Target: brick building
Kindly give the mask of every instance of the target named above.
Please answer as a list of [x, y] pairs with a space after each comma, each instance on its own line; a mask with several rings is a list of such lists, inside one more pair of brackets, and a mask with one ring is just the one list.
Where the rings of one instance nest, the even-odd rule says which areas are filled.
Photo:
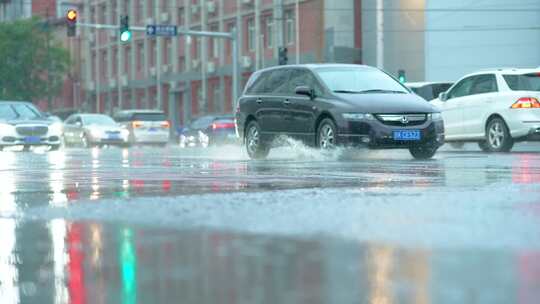
[[[71, 52], [74, 66], [68, 77], [62, 94], [54, 103], [55, 109], [74, 108], [79, 110], [112, 113], [118, 109], [133, 108], [160, 108], [168, 111], [171, 107], [174, 120], [183, 123], [203, 114], [231, 112], [233, 107], [232, 88], [231, 42], [223, 39], [180, 36], [169, 38], [150, 38], [143, 32], [133, 32], [132, 40], [124, 43], [120, 42], [118, 30], [97, 30], [78, 26], [78, 37], [66, 38], [64, 29], [58, 29]], [[68, 8], [75, 7], [79, 10], [78, 23], [95, 23], [119, 25], [120, 15], [129, 15], [130, 25], [144, 27], [148, 24], [175, 24], [184, 29], [207, 31], [230, 32], [233, 27], [237, 30], [240, 45], [239, 66], [242, 76], [240, 82], [241, 87], [253, 71], [277, 64], [278, 47], [284, 46], [288, 48], [289, 63], [328, 62], [361, 62], [361, 0], [116, 0], [32, 0], [32, 11], [43, 16], [45, 11], [54, 8], [57, 17], [62, 18]]]

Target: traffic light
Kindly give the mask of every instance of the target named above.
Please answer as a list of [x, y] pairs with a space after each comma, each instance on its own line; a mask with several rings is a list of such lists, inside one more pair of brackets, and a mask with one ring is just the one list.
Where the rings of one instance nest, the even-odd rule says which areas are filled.
[[278, 52], [278, 64], [281, 65], [286, 65], [288, 61], [288, 57], [287, 53], [288, 51], [286, 47], [279, 47]]
[[406, 77], [405, 70], [401, 69], [399, 70], [398, 71], [398, 79], [401, 83], [405, 83], [406, 81]]
[[67, 32], [67, 36], [70, 37], [74, 37], [76, 34], [76, 29], [77, 15], [78, 15], [76, 10], [72, 9], [69, 9], [66, 14]]
[[129, 28], [129, 16], [125, 15], [120, 17], [120, 39], [122, 42], [126, 42], [130, 40], [131, 38], [131, 32]]

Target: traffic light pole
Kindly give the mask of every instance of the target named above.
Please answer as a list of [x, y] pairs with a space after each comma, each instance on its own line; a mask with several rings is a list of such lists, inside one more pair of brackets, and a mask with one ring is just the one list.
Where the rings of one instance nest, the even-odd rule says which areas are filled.
[[[197, 31], [178, 29], [176, 34], [180, 35], [200, 37], [207, 37], [229, 39], [232, 43], [232, 87], [233, 109], [234, 112], [239, 94], [240, 79], [238, 62], [239, 50], [239, 40], [237, 37], [237, 32], [234, 28], [231, 33], [223, 32]], [[104, 29], [117, 30], [121, 27], [117, 25], [97, 24], [87, 23], [77, 23], [77, 26], [86, 27], [97, 29]], [[130, 30], [134, 31], [145, 32], [147, 31], [147, 27], [135, 26], [130, 26]]]

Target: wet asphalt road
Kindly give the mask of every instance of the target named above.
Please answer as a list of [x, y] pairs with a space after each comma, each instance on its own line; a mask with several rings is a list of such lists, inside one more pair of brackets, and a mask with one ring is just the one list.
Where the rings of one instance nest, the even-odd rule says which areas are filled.
[[537, 303], [540, 298], [540, 144], [520, 144], [510, 154], [483, 154], [473, 144], [459, 150], [444, 147], [431, 161], [414, 161], [406, 151], [374, 151], [340, 150], [325, 154], [293, 143], [288, 147], [274, 150], [267, 161], [249, 161], [241, 149], [233, 146], [208, 149], [148, 148], [87, 150], [75, 149], [53, 152], [0, 152], [0, 303], [375, 303]]

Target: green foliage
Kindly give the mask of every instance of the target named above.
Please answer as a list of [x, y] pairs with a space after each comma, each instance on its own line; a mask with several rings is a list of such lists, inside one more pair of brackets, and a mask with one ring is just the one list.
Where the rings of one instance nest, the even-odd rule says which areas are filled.
[[54, 37], [54, 32], [47, 32], [54, 29], [42, 21], [36, 18], [6, 23], [0, 23], [0, 100], [20, 100], [33, 101], [47, 98], [47, 78], [49, 78], [49, 87], [51, 96], [55, 96], [60, 90], [66, 73], [69, 67], [69, 53]]

